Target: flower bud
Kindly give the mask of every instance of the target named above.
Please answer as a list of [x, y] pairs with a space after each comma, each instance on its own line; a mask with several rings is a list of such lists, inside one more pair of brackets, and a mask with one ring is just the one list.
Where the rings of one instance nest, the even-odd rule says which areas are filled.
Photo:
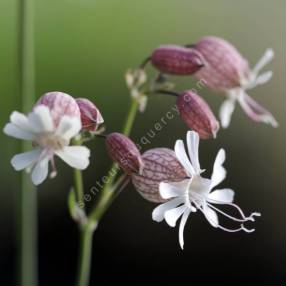
[[199, 133], [201, 139], [215, 138], [216, 134], [219, 129], [219, 124], [209, 106], [204, 99], [195, 93], [191, 91], [187, 91], [178, 96], [176, 104], [178, 108], [181, 118], [185, 123], [188, 127]]
[[104, 122], [103, 118], [101, 114], [97, 108], [90, 100], [83, 98], [76, 98], [76, 101], [78, 105], [80, 110], [81, 116], [82, 129], [86, 130], [87, 131], [96, 131], [98, 125]]
[[205, 61], [205, 66], [194, 75], [201, 80], [203, 80], [209, 88], [215, 91], [222, 92], [233, 88], [238, 87], [250, 76], [250, 69], [248, 63], [237, 50], [235, 47], [228, 42], [220, 38], [211, 36], [206, 36], [201, 39], [198, 43], [194, 45], [194, 49], [198, 51], [203, 57]]
[[204, 66], [203, 58], [199, 52], [193, 49], [174, 45], [166, 45], [158, 48], [154, 50], [151, 56], [151, 61], [152, 65], [160, 71], [164, 73], [176, 75], [191, 75], [196, 72]]
[[36, 106], [40, 105], [44, 105], [48, 107], [49, 109], [55, 125], [56, 126], [59, 124], [61, 117], [65, 115], [67, 116], [80, 118], [80, 111], [78, 106], [74, 98], [71, 96], [65, 93], [59, 92], [50, 92], [43, 95], [42, 95], [38, 101], [37, 100]]
[[123, 170], [126, 174], [130, 175], [133, 173], [140, 173], [143, 166], [141, 155], [137, 147], [134, 142], [124, 135], [120, 133], [112, 133], [107, 136], [105, 143], [107, 151], [110, 156], [114, 162], [118, 163], [118, 164]]
[[177, 159], [175, 154], [173, 150], [166, 148], [155, 148], [147, 151], [142, 155], [142, 159], [144, 164], [141, 175], [136, 173], [132, 174], [132, 181], [137, 191], [146, 199], [152, 202], [156, 202], [157, 203], [166, 201], [159, 195], [159, 186], [160, 182], [173, 182], [180, 181], [188, 176], [187, 175], [184, 169]]

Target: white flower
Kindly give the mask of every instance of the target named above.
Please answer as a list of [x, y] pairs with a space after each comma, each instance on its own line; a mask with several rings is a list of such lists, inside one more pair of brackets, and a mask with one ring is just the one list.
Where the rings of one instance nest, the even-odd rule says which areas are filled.
[[89, 160], [90, 152], [88, 148], [81, 146], [68, 146], [71, 139], [78, 134], [81, 128], [80, 117], [71, 117], [64, 115], [60, 120], [58, 126], [55, 126], [49, 108], [43, 105], [39, 105], [27, 116], [16, 111], [13, 112], [10, 117], [10, 121], [4, 128], [4, 133], [17, 139], [30, 140], [33, 142], [34, 150], [16, 155], [12, 158], [11, 163], [14, 168], [19, 171], [25, 169], [29, 172], [32, 171], [31, 177], [34, 184], [37, 185], [43, 182], [46, 178], [48, 174], [48, 167], [50, 161], [52, 168], [51, 178], [56, 175], [54, 160], [54, 155], [58, 156], [70, 166], [77, 169], [85, 169], [89, 164]]
[[[159, 189], [161, 197], [170, 200], [155, 208], [152, 214], [153, 220], [160, 222], [165, 219], [169, 226], [175, 227], [177, 220], [181, 217], [179, 229], [179, 240], [182, 250], [184, 245], [183, 232], [187, 219], [191, 212], [201, 211], [212, 226], [230, 232], [236, 232], [242, 230], [246, 232], [251, 232], [255, 229], [247, 229], [243, 223], [247, 221], [254, 221], [254, 216], [260, 216], [260, 213], [252, 213], [250, 216], [246, 217], [240, 208], [233, 203], [234, 191], [228, 188], [212, 190], [226, 178], [226, 171], [222, 165], [225, 160], [225, 152], [222, 148], [218, 153], [214, 163], [213, 172], [210, 180], [200, 176], [203, 171], [200, 166], [198, 151], [199, 147], [199, 134], [191, 130], [187, 134], [187, 143], [189, 158], [188, 157], [182, 140], [177, 140], [175, 146], [175, 152], [178, 159], [185, 169], [189, 177], [179, 182], [161, 182]], [[219, 223], [217, 213], [218, 213], [240, 224], [239, 228], [232, 229], [224, 227]], [[225, 213], [214, 205], [226, 205], [234, 207], [239, 213], [240, 217], [237, 218]]]
[[253, 120], [257, 122], [263, 122], [271, 125], [274, 127], [278, 127], [278, 123], [270, 112], [263, 107], [248, 95], [245, 91], [255, 88], [256, 86], [264, 84], [270, 80], [272, 76], [272, 71], [268, 71], [261, 74], [259, 74], [263, 67], [271, 61], [274, 57], [274, 53], [272, 49], [268, 49], [259, 61], [255, 66], [250, 73], [248, 77], [241, 75], [240, 86], [226, 91], [227, 98], [221, 106], [219, 116], [220, 116], [221, 124], [223, 128], [227, 128], [229, 126], [232, 114], [235, 108], [236, 101], [238, 102], [247, 115]]

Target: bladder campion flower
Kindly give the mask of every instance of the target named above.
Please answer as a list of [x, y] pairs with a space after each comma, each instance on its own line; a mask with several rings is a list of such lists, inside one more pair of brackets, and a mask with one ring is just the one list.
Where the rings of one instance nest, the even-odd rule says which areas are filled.
[[206, 36], [201, 39], [193, 48], [200, 52], [204, 58], [205, 62], [205, 66], [200, 69], [195, 75], [198, 79], [203, 79], [208, 87], [214, 91], [224, 93], [227, 98], [223, 103], [220, 110], [220, 117], [221, 123], [224, 128], [228, 127], [230, 123], [231, 117], [235, 107], [235, 103], [238, 102], [244, 111], [253, 121], [266, 123], [275, 127], [279, 126], [273, 115], [248, 95], [246, 91], [252, 89], [257, 86], [264, 84], [269, 81], [272, 76], [272, 72], [268, 71], [261, 74], [260, 73], [264, 66], [272, 60], [274, 52], [269, 48], [251, 71], [248, 62], [242, 56], [233, 45], [221, 38], [210, 36]]
[[38, 102], [31, 113], [27, 116], [16, 111], [11, 114], [10, 121], [4, 128], [4, 133], [18, 139], [29, 140], [33, 142], [34, 150], [16, 155], [11, 159], [11, 164], [17, 171], [25, 169], [31, 173], [32, 182], [37, 186], [44, 181], [48, 175], [49, 161], [52, 167], [51, 178], [56, 175], [54, 156], [57, 155], [70, 166], [77, 169], [85, 169], [89, 164], [89, 159], [90, 153], [89, 149], [83, 146], [69, 146], [70, 140], [80, 132], [81, 128], [80, 115], [79, 110], [75, 101], [71, 96], [61, 93], [50, 93], [51, 97], [47, 94]]
[[[225, 152], [222, 148], [218, 153], [214, 163], [213, 172], [210, 180], [200, 176], [202, 172], [200, 165], [198, 151], [199, 153], [199, 135], [193, 131], [187, 132], [187, 143], [189, 158], [187, 154], [182, 140], [176, 140], [175, 149], [176, 156], [184, 168], [189, 177], [178, 182], [161, 182], [159, 189], [161, 197], [169, 201], [156, 207], [152, 214], [153, 220], [159, 222], [165, 219], [169, 226], [175, 227], [177, 220], [181, 217], [179, 232], [179, 242], [182, 249], [184, 245], [183, 234], [184, 229], [187, 219], [192, 212], [201, 211], [212, 226], [230, 232], [244, 231], [253, 233], [254, 229], [249, 229], [244, 226], [244, 222], [253, 221], [255, 216], [260, 216], [260, 213], [253, 213], [247, 217], [237, 205], [233, 203], [234, 195], [234, 191], [229, 188], [212, 190], [226, 178], [226, 171], [222, 165], [225, 160]], [[240, 224], [239, 228], [227, 228], [219, 224], [218, 213]], [[234, 207], [239, 213], [239, 217], [234, 217], [221, 210], [216, 205], [226, 205]]]

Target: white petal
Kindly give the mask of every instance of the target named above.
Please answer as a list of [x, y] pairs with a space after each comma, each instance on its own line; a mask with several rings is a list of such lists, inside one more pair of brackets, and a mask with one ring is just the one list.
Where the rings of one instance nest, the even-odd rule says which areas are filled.
[[87, 147], [81, 146], [67, 146], [55, 152], [63, 161], [64, 161], [69, 165], [74, 168], [79, 169], [81, 170], [86, 169], [89, 164], [89, 161], [90, 151]]
[[244, 111], [253, 121], [258, 122], [264, 122], [264, 123], [272, 125], [274, 127], [278, 127], [279, 124], [271, 113], [252, 98], [247, 94], [245, 92], [241, 94], [239, 98], [239, 102], [241, 106]]
[[47, 178], [48, 174], [48, 168], [49, 158], [47, 157], [45, 157], [36, 164], [32, 172], [32, 181], [35, 185], [39, 185], [40, 184]]
[[35, 149], [35, 150], [19, 154], [15, 155], [12, 159], [11, 162], [12, 165], [17, 171], [22, 170], [28, 167], [34, 163], [40, 155], [42, 151], [43, 150], [37, 149]]
[[210, 208], [211, 207], [206, 206], [203, 211], [204, 214], [206, 218], [213, 227], [218, 227], [218, 217], [215, 211]]
[[186, 211], [187, 207], [184, 205], [181, 206], [176, 208], [174, 208], [169, 210], [165, 212], [164, 217], [168, 225], [172, 227], [175, 227], [177, 221], [182, 214]]
[[208, 199], [213, 200], [215, 204], [216, 203], [232, 203], [234, 198], [234, 191], [230, 189], [224, 188], [226, 189], [218, 189], [212, 192], [208, 195]]
[[53, 121], [48, 107], [43, 105], [38, 105], [40, 106], [35, 107], [33, 111], [28, 116], [29, 127], [30, 125], [36, 133], [49, 132], [53, 131], [54, 127]]
[[187, 134], [187, 144], [189, 155], [191, 161], [196, 174], [199, 174], [203, 171], [200, 169], [199, 154], [199, 136], [197, 132], [193, 131], [188, 131]]
[[28, 132], [33, 133], [33, 130], [29, 124], [27, 116], [19, 112], [15, 111], [10, 115], [10, 119], [11, 123], [12, 123], [21, 129]]
[[185, 170], [189, 176], [191, 176], [195, 175], [195, 171], [186, 153], [183, 141], [181, 140], [177, 140], [175, 146], [175, 150], [176, 156], [177, 158], [185, 169]]
[[9, 124], [6, 124], [3, 131], [5, 134], [18, 139], [29, 140], [34, 140], [35, 138], [34, 134], [30, 132], [26, 131], [15, 125], [11, 123], [7, 123]]
[[213, 171], [211, 179], [211, 189], [215, 186], [222, 182], [225, 179], [226, 175], [226, 171], [224, 167], [222, 166], [225, 160], [225, 153], [224, 149], [220, 149], [216, 157], [214, 164]]
[[272, 71], [268, 71], [258, 76], [255, 81], [255, 86], [262, 85], [266, 83], [272, 78], [273, 74], [273, 72]]
[[184, 202], [184, 198], [179, 197], [181, 198], [176, 198], [169, 201], [165, 203], [161, 204], [154, 209], [152, 213], [152, 219], [155, 221], [159, 222], [163, 221], [164, 217], [164, 215], [166, 211], [176, 207], [180, 204]]
[[232, 114], [235, 108], [235, 100], [231, 98], [227, 98], [222, 104], [219, 111], [219, 115], [221, 123], [221, 125], [223, 128], [227, 128], [229, 125], [231, 120]]
[[171, 182], [169, 183], [161, 182], [159, 186], [159, 190], [160, 194], [163, 199], [168, 199], [184, 195], [184, 194], [187, 189], [189, 181], [189, 179], [187, 179], [180, 182]]
[[271, 49], [267, 49], [266, 51], [258, 62], [252, 70], [253, 74], [258, 74], [265, 65], [266, 65], [273, 59], [274, 55], [274, 51]]
[[183, 234], [185, 225], [187, 221], [189, 214], [190, 216], [191, 210], [189, 209], [187, 209], [184, 213], [180, 222], [179, 231], [179, 242], [182, 250], [184, 247], [184, 239]]
[[73, 117], [63, 116], [60, 121], [58, 128], [57, 126], [56, 134], [60, 136], [64, 139], [68, 141], [72, 138], [78, 134], [81, 129], [81, 122], [79, 118], [77, 117]]

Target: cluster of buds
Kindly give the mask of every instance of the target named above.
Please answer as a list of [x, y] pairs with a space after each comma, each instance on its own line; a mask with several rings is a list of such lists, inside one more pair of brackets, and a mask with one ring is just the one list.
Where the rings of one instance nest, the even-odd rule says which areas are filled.
[[[195, 44], [188, 46], [166, 45], [155, 49], [150, 56], [150, 61], [154, 68], [161, 72], [161, 73], [180, 76], [185, 75], [193, 75], [201, 81], [202, 79], [206, 85], [211, 91], [222, 93], [226, 98], [221, 107], [219, 114], [222, 127], [225, 128], [229, 126], [232, 114], [234, 110], [236, 101], [238, 102], [246, 114], [255, 122], [263, 122], [271, 125], [276, 128], [278, 124], [272, 114], [249, 96], [246, 91], [269, 81], [273, 73], [269, 71], [259, 74], [263, 67], [274, 57], [274, 52], [269, 48], [261, 59], [251, 71], [248, 62], [238, 51], [234, 46], [225, 40], [217, 37], [209, 36], [202, 38]], [[188, 115], [188, 122], [197, 120], [190, 115]]]

